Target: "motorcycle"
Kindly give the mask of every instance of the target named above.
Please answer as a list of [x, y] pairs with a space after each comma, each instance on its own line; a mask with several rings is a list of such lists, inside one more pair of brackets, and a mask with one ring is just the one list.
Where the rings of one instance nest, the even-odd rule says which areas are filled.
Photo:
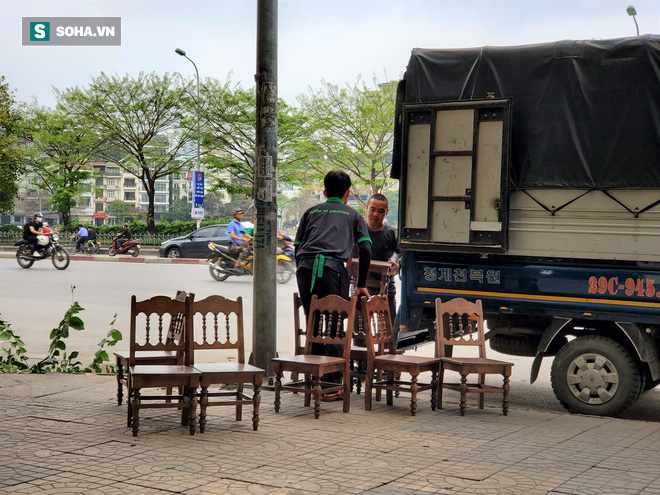
[[112, 241], [111, 245], [108, 249], [108, 256], [114, 256], [117, 254], [129, 254], [134, 257], [137, 257], [140, 253], [140, 248], [141, 240], [136, 239], [126, 240], [119, 248], [118, 241], [120, 236], [115, 236]]
[[69, 266], [70, 260], [69, 254], [64, 248], [59, 245], [59, 234], [53, 232], [41, 235], [47, 236], [49, 242], [45, 245], [38, 244], [36, 249], [33, 253], [31, 244], [25, 240], [19, 240], [13, 245], [18, 246], [16, 256], [18, 264], [23, 268], [30, 268], [34, 262], [50, 257], [55, 268], [59, 270], [64, 270]]
[[[253, 253], [248, 256], [239, 268], [234, 268], [237, 259], [229, 250], [226, 246], [217, 245], [209, 241], [208, 245], [211, 252], [207, 259], [211, 276], [218, 281], [224, 281], [230, 276], [253, 275], [252, 271], [253, 267]], [[277, 283], [283, 284], [288, 282], [291, 278], [295, 271], [292, 259], [284, 254], [280, 248], [277, 249]]]
[[288, 258], [294, 259], [294, 241], [291, 236], [287, 234], [283, 234], [280, 240], [282, 245], [282, 250], [284, 255], [290, 257]]

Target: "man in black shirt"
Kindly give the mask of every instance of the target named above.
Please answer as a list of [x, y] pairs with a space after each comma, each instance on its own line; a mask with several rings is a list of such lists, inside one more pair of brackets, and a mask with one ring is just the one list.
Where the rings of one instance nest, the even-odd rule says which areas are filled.
[[[387, 198], [381, 194], [374, 194], [370, 198], [367, 204], [367, 221], [369, 234], [372, 241], [371, 252], [371, 259], [377, 261], [389, 261], [391, 266], [389, 273], [392, 277], [389, 282], [386, 294], [388, 299], [391, 318], [393, 323], [396, 313], [396, 289], [393, 277], [398, 271], [399, 267], [398, 263], [400, 254], [400, 251], [397, 245], [397, 233], [395, 229], [385, 223], [384, 220], [389, 210]], [[367, 278], [375, 281], [380, 282], [380, 274], [369, 273]], [[370, 289], [371, 296], [378, 294], [378, 289]]]
[[32, 248], [33, 253], [38, 247], [38, 243], [37, 236], [41, 234], [41, 231], [43, 227], [43, 216], [40, 211], [34, 214], [32, 221], [27, 223], [23, 228], [23, 239], [29, 242]]
[[[327, 200], [308, 209], [302, 216], [294, 243], [297, 270], [296, 275], [305, 316], [309, 316], [312, 295], [316, 295], [320, 298], [330, 295], [338, 295], [345, 299], [349, 299], [349, 275], [344, 265], [351, 253], [354, 244], [358, 244], [359, 268], [356, 295], [370, 296], [365, 286], [371, 257], [371, 242], [365, 220], [357, 211], [346, 205], [350, 193], [351, 179], [344, 171], [331, 171], [324, 178], [324, 194]], [[311, 347], [314, 354], [333, 356], [341, 356], [341, 346], [325, 346], [316, 344]], [[339, 382], [339, 373], [324, 377], [323, 381]]]

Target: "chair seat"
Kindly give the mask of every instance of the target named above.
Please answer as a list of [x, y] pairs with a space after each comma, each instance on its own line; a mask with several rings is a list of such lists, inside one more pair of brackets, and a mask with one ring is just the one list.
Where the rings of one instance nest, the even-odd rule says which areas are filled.
[[226, 362], [227, 363], [195, 363], [193, 368], [195, 368], [203, 373], [229, 373], [233, 372], [240, 373], [266, 373], [263, 369], [247, 364]]
[[291, 356], [284, 358], [273, 358], [272, 361], [277, 362], [295, 364], [315, 366], [323, 366], [346, 363], [342, 357], [338, 357], [314, 355], [297, 355], [295, 356]]
[[178, 365], [136, 365], [130, 367], [130, 374], [134, 377], [144, 375], [160, 376], [173, 375], [179, 375], [194, 376], [201, 375], [201, 372], [192, 366]]
[[513, 363], [490, 359], [488, 358], [458, 358], [445, 357], [439, 358], [443, 363], [461, 366], [462, 365], [473, 366], [494, 367], [498, 367], [513, 366]]
[[402, 354], [386, 354], [379, 356], [375, 356], [374, 363], [381, 364], [393, 364], [397, 363], [416, 364], [421, 366], [430, 365], [434, 365], [441, 362], [441, 358], [435, 358]]

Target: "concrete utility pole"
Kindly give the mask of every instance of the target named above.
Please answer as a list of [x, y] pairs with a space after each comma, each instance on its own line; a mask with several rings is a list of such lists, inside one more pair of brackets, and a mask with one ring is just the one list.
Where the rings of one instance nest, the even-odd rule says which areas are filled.
[[278, 96], [277, 87], [277, 0], [257, 0], [257, 71], [255, 76], [256, 84], [256, 154], [254, 195], [256, 211], [254, 255], [253, 316], [253, 342], [250, 363], [265, 370], [267, 378], [272, 379], [274, 373], [271, 359], [276, 356], [276, 296], [277, 206], [277, 111]]

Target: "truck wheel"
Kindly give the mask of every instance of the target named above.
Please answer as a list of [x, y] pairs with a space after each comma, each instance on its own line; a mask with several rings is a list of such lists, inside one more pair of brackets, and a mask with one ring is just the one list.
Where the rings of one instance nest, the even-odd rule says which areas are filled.
[[551, 379], [553, 390], [560, 403], [571, 412], [580, 414], [603, 415], [614, 415], [622, 413], [635, 402], [641, 393], [643, 382], [637, 361], [622, 345], [610, 338], [602, 336], [582, 336], [574, 339], [559, 350], [552, 364]]
[[493, 351], [505, 354], [517, 356], [536, 356], [539, 340], [522, 336], [498, 334], [493, 336], [489, 340], [490, 346]]

